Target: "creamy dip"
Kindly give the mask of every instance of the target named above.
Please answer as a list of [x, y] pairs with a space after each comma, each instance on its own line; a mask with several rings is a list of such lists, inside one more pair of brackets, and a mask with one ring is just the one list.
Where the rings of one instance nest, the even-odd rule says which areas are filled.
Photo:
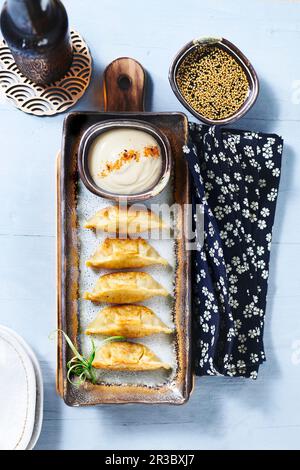
[[161, 150], [155, 138], [146, 132], [135, 129], [125, 128], [123, 129], [114, 129], [105, 132], [96, 137], [89, 150], [88, 158], [89, 172], [96, 185], [109, 192], [120, 194], [136, 194], [145, 191], [154, 185], [158, 180], [161, 174], [162, 166], [162, 161]]

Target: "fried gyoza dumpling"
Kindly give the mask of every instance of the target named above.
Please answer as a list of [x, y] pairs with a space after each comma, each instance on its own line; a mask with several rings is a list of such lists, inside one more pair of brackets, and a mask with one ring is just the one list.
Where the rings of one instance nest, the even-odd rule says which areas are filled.
[[130, 207], [128, 209], [116, 206], [109, 206], [99, 211], [90, 219], [86, 223], [84, 227], [92, 229], [100, 230], [111, 233], [132, 234], [163, 228], [165, 228], [165, 226], [161, 219], [154, 213], [148, 209], [144, 208]]
[[126, 370], [135, 371], [154, 370], [162, 368], [167, 369], [171, 369], [170, 365], [162, 362], [149, 348], [142, 344], [122, 341], [123, 342], [114, 342], [106, 343], [97, 350], [92, 366], [96, 368], [115, 370]]
[[101, 276], [96, 283], [92, 293], [85, 292], [83, 297], [87, 300], [91, 300], [96, 302], [123, 303], [128, 304], [145, 300], [154, 296], [167, 296], [168, 292], [150, 275], [144, 272], [117, 272]]
[[146, 241], [140, 238], [138, 239], [111, 239], [107, 238], [98, 248], [94, 254], [86, 263], [86, 265], [98, 268], [116, 269], [129, 268], [139, 268], [156, 264], [167, 265], [167, 261], [160, 256], [155, 249], [150, 246]]
[[85, 333], [91, 335], [96, 334], [112, 336], [123, 336], [133, 338], [137, 338], [159, 333], [164, 333], [169, 334], [173, 331], [165, 325], [154, 313], [152, 310], [144, 306], [134, 305], [120, 305], [116, 306], [107, 307], [100, 311], [97, 316], [88, 326]]

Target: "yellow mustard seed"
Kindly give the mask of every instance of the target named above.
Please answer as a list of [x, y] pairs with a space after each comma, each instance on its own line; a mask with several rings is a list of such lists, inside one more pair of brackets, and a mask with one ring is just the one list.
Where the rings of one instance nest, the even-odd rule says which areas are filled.
[[189, 105], [196, 111], [207, 118], [217, 120], [225, 119], [233, 115], [244, 103], [249, 93], [249, 83], [246, 74], [243, 69], [233, 56], [220, 47], [216, 46], [200, 46], [193, 49], [183, 60], [178, 68], [176, 76], [177, 84], [182, 95]]

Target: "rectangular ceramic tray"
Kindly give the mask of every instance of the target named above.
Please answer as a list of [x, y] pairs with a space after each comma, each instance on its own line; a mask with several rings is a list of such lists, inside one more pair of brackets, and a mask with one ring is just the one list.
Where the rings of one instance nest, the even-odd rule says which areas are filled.
[[[188, 125], [186, 115], [179, 113], [118, 113], [74, 112], [67, 116], [64, 123], [62, 150], [58, 158], [57, 173], [58, 178], [57, 191], [57, 261], [58, 327], [66, 332], [74, 343], [79, 346], [79, 302], [80, 262], [79, 217], [77, 209], [79, 186], [79, 178], [77, 164], [77, 151], [81, 136], [86, 129], [97, 122], [116, 119], [138, 119], [154, 125], [164, 132], [170, 141], [174, 163], [174, 175], [172, 183], [172, 200], [182, 206], [189, 203], [189, 181], [187, 165], [182, 156], [182, 146], [187, 143]], [[190, 253], [186, 248], [186, 240], [182, 238], [175, 241], [175, 263], [173, 317], [173, 323], [175, 327], [174, 339], [176, 360], [176, 370], [170, 379], [159, 385], [153, 385], [145, 383], [102, 383], [95, 385], [88, 383], [80, 387], [75, 387], [66, 380], [66, 364], [72, 354], [59, 334], [57, 364], [57, 390], [67, 404], [73, 406], [127, 403], [157, 403], [182, 404], [188, 400], [192, 386], [191, 357], [191, 342]], [[107, 201], [107, 205], [111, 205], [111, 201]], [[178, 220], [178, 224], [185, 223]]]

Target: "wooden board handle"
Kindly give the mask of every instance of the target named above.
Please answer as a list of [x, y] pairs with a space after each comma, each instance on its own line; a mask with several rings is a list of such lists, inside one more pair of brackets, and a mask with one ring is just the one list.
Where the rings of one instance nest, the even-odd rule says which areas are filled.
[[107, 66], [104, 72], [104, 81], [103, 85], [104, 99], [104, 107], [105, 111], [117, 112], [122, 111], [126, 112], [129, 111], [144, 111], [145, 77], [145, 72], [141, 64], [132, 58], [123, 57], [115, 60]]

